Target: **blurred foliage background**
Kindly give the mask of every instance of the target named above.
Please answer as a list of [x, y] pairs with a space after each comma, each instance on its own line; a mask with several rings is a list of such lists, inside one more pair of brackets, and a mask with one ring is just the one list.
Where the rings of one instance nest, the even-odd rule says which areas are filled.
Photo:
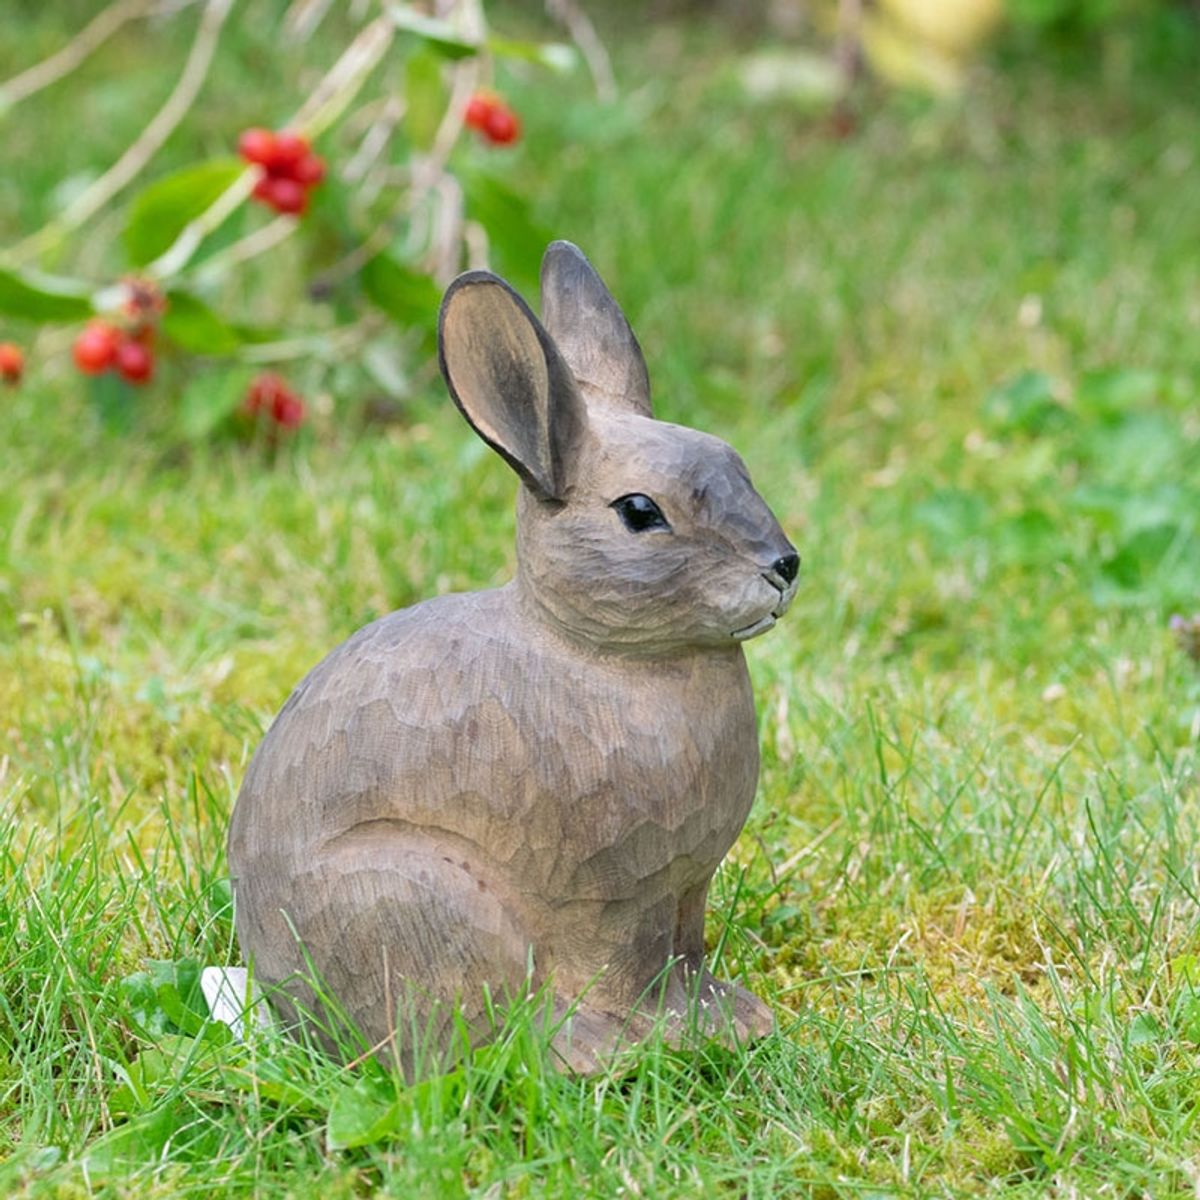
[[[117, 162], [179, 80], [201, 6], [169, 3], [120, 30], [62, 81], [1, 112], [0, 266], [42, 288], [49, 273], [84, 307], [67, 319], [34, 319], [10, 302], [0, 332], [26, 359], [20, 383], [0, 387], [0, 964], [0, 1179], [13, 1195], [234, 1194], [578, 1195], [579, 1163], [595, 1195], [1194, 1195], [1196, 1097], [1200, 691], [1193, 614], [1200, 606], [1200, 127], [1197, 6], [1172, 0], [830, 3], [586, 5], [616, 82], [528, 47], [573, 43], [571, 28], [536, 4], [489, 4], [489, 30], [522, 46], [457, 57], [408, 25], [341, 117], [313, 133], [331, 174], [295, 228], [240, 204], [170, 285], [216, 319], [160, 330], [158, 372], [144, 388], [82, 378], [70, 356], [86, 310], [122, 301], [134, 197], [175, 171], [232, 157], [242, 129], [285, 125], [380, 7], [244, 0], [233, 6], [197, 101], [131, 185], [67, 235], [16, 252]], [[714, 431], [736, 445], [805, 558], [802, 590], [786, 622], [750, 647], [764, 750], [761, 798], [713, 896], [712, 950], [777, 1008], [780, 1034], [730, 1058], [653, 1053], [623, 1082], [556, 1077], [525, 1041], [439, 1092], [344, 1072], [288, 1046], [211, 1047], [191, 1000], [198, 963], [236, 962], [224, 875], [223, 828], [249, 753], [298, 678], [364, 621], [432, 594], [498, 584], [511, 572], [513, 477], [462, 425], [437, 376], [431, 337], [445, 272], [484, 258], [533, 299], [540, 251], [552, 236], [583, 246], [624, 307], [646, 350], [659, 415]], [[442, 165], [464, 204], [438, 255], [401, 207], [430, 142], [399, 121], [372, 190], [340, 177], [388, 100], [448, 102], [464, 61], [519, 114], [521, 138], [498, 147], [464, 130]], [[60, 50], [103, 6], [9, 0], [0, 80]], [[285, 436], [237, 418], [243, 387], [260, 368], [282, 372], [308, 405], [305, 423]], [[273, 226], [279, 238], [222, 272], [203, 264]], [[359, 247], [383, 226], [392, 263], [373, 280]], [[326, 8], [311, 36], [289, 36], [289, 18]]]

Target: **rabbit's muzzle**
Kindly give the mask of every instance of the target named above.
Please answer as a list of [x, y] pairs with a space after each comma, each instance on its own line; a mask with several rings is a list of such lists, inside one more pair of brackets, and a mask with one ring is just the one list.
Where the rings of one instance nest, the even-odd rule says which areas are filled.
[[779, 600], [766, 615], [749, 625], [734, 631], [732, 636], [739, 641], [748, 640], [770, 630], [779, 618], [785, 614], [796, 593], [801, 558], [793, 551], [778, 558], [768, 569], [762, 572], [762, 577], [779, 592]]

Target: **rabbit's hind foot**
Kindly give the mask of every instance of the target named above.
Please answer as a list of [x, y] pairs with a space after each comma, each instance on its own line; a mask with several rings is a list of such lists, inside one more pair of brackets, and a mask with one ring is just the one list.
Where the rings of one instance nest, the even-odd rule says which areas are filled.
[[677, 1048], [715, 1040], [729, 1047], [742, 1046], [772, 1033], [776, 1027], [772, 1011], [760, 998], [738, 984], [722, 982], [706, 970], [688, 979], [686, 1001], [674, 986], [658, 1004], [645, 1003], [622, 1017], [590, 1007], [579, 1001], [569, 1005], [559, 999], [555, 1004], [553, 1048], [562, 1068], [575, 1074], [592, 1074], [617, 1068], [643, 1042], [658, 1032], [667, 1044]]
[[702, 969], [698, 978], [693, 978], [688, 989], [690, 1001], [685, 1019], [694, 1021], [709, 1036], [728, 1042], [743, 1044], [771, 1034], [775, 1027], [774, 1017], [768, 1005], [753, 993], [737, 984], [718, 980], [706, 969]]

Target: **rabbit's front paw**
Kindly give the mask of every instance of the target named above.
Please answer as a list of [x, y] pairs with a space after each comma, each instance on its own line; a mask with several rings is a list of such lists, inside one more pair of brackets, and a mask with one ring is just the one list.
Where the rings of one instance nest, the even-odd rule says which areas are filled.
[[768, 1005], [753, 993], [739, 985], [718, 980], [705, 968], [697, 978], [693, 977], [690, 982], [689, 993], [692, 998], [686, 1018], [695, 1025], [700, 1032], [723, 1041], [741, 1044], [769, 1035], [775, 1028], [774, 1017]]

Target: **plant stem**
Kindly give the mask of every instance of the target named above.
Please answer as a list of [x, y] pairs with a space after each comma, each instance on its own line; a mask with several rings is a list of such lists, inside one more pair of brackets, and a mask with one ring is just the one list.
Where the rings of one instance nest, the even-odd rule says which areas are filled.
[[[335, 121], [350, 103], [384, 55], [395, 34], [389, 21], [380, 17], [364, 28], [316, 87], [309, 98], [287, 124], [296, 129], [313, 138]], [[248, 169], [211, 206], [185, 227], [170, 247], [148, 267], [145, 273], [152, 278], [166, 279], [182, 271], [205, 239], [239, 207], [252, 190], [257, 171]], [[257, 240], [252, 235], [236, 261], [242, 261], [275, 245], [293, 232], [299, 222], [289, 221], [282, 231]]]
[[10, 107], [58, 81], [75, 69], [124, 24], [144, 14], [150, 8], [151, 0], [118, 0], [103, 10], [69, 42], [54, 54], [21, 72], [0, 86], [0, 112]]
[[177, 85], [158, 112], [116, 163], [89, 187], [56, 218], [14, 248], [12, 258], [19, 260], [40, 255], [90, 218], [138, 175], [191, 108], [205, 79], [224, 24], [235, 0], [208, 0], [187, 60]]

